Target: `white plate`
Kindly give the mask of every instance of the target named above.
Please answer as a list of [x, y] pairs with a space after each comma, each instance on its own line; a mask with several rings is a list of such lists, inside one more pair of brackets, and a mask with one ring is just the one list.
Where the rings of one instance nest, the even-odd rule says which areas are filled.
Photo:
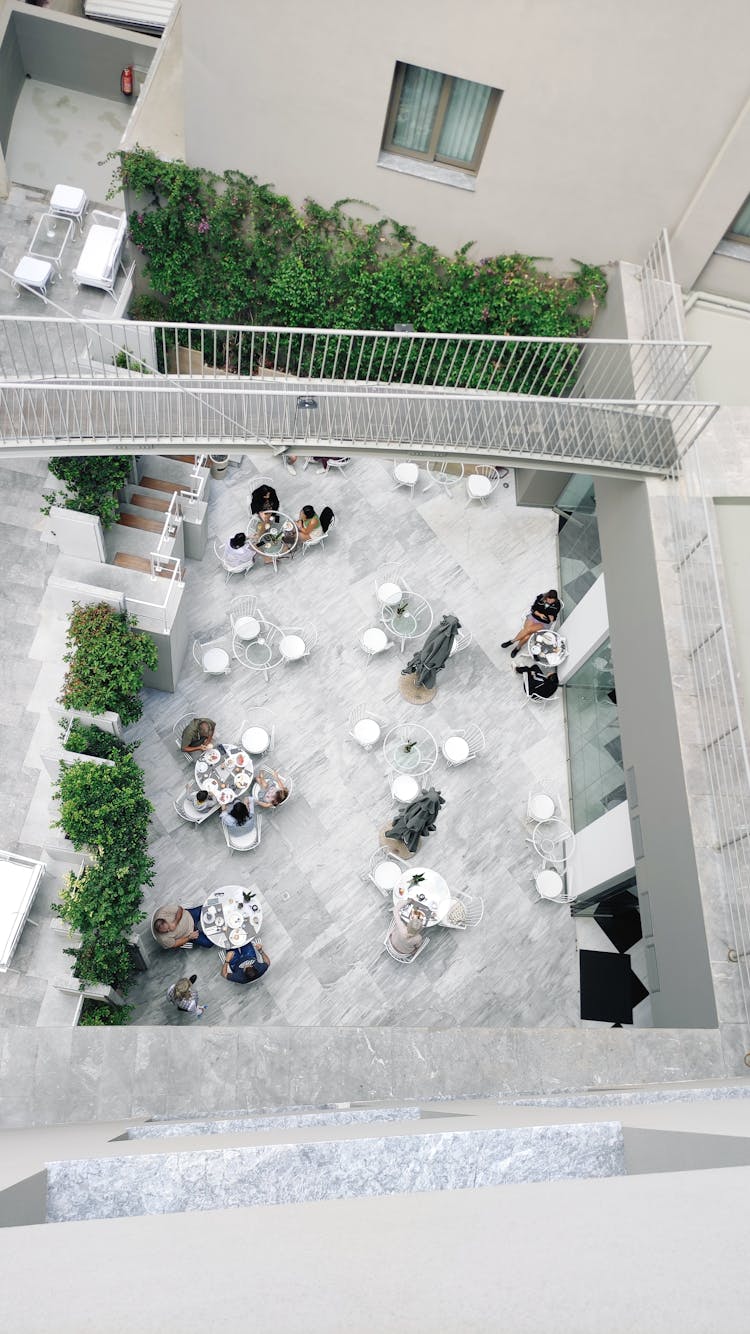
[[221, 755], [219, 751], [215, 749], [213, 749], [206, 753], [205, 759], [207, 763], [212, 765], [217, 763], [221, 760]]

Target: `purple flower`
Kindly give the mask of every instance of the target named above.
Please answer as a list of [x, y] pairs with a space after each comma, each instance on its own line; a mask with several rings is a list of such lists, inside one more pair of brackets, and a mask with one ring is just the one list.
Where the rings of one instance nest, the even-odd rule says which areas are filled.
[[199, 235], [204, 235], [208, 233], [210, 229], [210, 225], [208, 220], [204, 215], [199, 221], [197, 230]]
[[485, 306], [482, 311], [481, 314], [483, 320], [488, 320], [490, 316], [489, 308]]

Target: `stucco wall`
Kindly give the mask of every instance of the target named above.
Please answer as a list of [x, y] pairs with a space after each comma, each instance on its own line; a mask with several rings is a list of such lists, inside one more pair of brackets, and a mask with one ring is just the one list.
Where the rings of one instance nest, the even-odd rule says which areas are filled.
[[[616, 0], [569, 0], [565, 5], [542, 0], [470, 0], [459, 6], [451, 0], [381, 0], [376, 9], [342, 0], [309, 0], [301, 24], [298, 6], [287, 0], [270, 7], [257, 0], [213, 0], [209, 25], [203, 0], [183, 0], [187, 160], [219, 170], [239, 167], [300, 200], [309, 194], [325, 203], [347, 197], [367, 201], [377, 213], [395, 216], [447, 252], [474, 238], [478, 255], [520, 249], [567, 268], [573, 256], [597, 263], [620, 257], [640, 262], [661, 227], [676, 228], [705, 179], [705, 189], [680, 234], [687, 281], [696, 274], [748, 191], [747, 172], [733, 156], [713, 179], [709, 170], [744, 106], [750, 84], [746, 55], [750, 28], [750, 10], [739, 0], [690, 0], [662, 5], [636, 0], [625, 8]], [[396, 60], [496, 86], [504, 91], [473, 193], [376, 166]]]

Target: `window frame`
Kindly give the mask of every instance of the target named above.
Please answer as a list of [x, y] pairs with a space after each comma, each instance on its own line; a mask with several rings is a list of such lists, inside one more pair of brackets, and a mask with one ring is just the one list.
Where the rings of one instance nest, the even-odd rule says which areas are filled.
[[748, 195], [743, 202], [741, 207], [733, 218], [729, 228], [725, 233], [723, 239], [748, 246], [750, 246], [750, 234], [745, 234], [733, 231], [732, 226], [736, 220], [745, 210], [750, 204], [750, 195]]
[[427, 150], [421, 151], [403, 147], [392, 142], [406, 74], [408, 68], [427, 69], [428, 67], [412, 66], [407, 62], [397, 61], [393, 79], [382, 145], [383, 151], [420, 161], [447, 166], [475, 175], [480, 165], [502, 93], [500, 89], [490, 88], [490, 94], [477, 138], [474, 154], [470, 162], [438, 154], [437, 147], [443, 127], [453, 88], [459, 77], [445, 74], [440, 71], [429, 71], [440, 75], [442, 83]]

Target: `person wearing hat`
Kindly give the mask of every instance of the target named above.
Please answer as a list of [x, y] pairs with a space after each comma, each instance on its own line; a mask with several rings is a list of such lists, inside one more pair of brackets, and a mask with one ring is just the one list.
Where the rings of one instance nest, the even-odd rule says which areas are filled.
[[194, 989], [194, 985], [197, 980], [197, 975], [179, 978], [168, 990], [167, 997], [177, 1008], [200, 1018], [208, 1007], [199, 1003], [198, 993]]

